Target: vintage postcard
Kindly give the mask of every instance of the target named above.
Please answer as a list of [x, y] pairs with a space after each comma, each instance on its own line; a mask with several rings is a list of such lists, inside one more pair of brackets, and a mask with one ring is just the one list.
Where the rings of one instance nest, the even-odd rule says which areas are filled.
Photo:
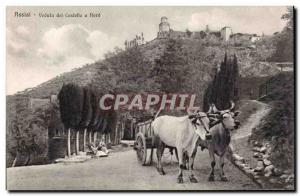
[[53, 191], [220, 191], [265, 191], [270, 190], [295, 191], [295, 154], [295, 124], [294, 21], [295, 11], [293, 6], [228, 6], [224, 7], [200, 6], [63, 6], [59, 7], [35, 6], [7, 6], [6, 11], [6, 189], [10, 191], [42, 190]]

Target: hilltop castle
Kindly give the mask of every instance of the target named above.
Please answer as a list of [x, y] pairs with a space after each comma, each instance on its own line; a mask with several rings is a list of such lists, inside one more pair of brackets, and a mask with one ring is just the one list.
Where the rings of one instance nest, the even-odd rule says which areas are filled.
[[[207, 24], [205, 30], [192, 32], [187, 29], [186, 31], [176, 31], [172, 29], [171, 29], [170, 25], [166, 16], [163, 16], [159, 25], [159, 30], [157, 34], [157, 39], [165, 39], [170, 38], [175, 39], [179, 38], [180, 39], [190, 38], [195, 39], [214, 38], [220, 41], [227, 42], [227, 41], [232, 40], [235, 42], [239, 40], [243, 40], [247, 41], [254, 42], [260, 39], [260, 36], [259, 36], [255, 34], [245, 34], [239, 33], [233, 34], [231, 27], [227, 26], [225, 26], [218, 31], [214, 31], [210, 30], [209, 26]], [[141, 45], [145, 43], [143, 35], [143, 33], [142, 32], [140, 36], [136, 35], [136, 36], [133, 40], [129, 41], [125, 40], [125, 49], [127, 49]]]
[[224, 27], [219, 31], [212, 31], [210, 30], [208, 25], [206, 25], [206, 30], [204, 31], [198, 31], [192, 32], [188, 30], [186, 32], [180, 31], [174, 31], [174, 30], [170, 28], [170, 24], [168, 22], [168, 18], [164, 16], [161, 18], [161, 22], [159, 25], [159, 30], [157, 34], [157, 38], [159, 39], [170, 38], [198, 38], [202, 39], [207, 36], [214, 36], [224, 41], [228, 41], [229, 40], [231, 35], [232, 35], [232, 31], [231, 27], [226, 26]]

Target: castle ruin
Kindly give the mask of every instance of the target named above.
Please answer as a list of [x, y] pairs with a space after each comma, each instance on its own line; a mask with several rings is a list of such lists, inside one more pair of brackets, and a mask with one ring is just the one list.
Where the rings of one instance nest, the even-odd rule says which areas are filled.
[[[158, 27], [159, 27], [157, 35], [157, 39], [169, 39], [167, 38], [176, 39], [184, 39], [188, 38], [197, 39], [211, 38], [216, 39], [220, 41], [227, 42], [231, 40], [235, 41], [238, 40], [242, 39], [246, 41], [255, 42], [259, 40], [261, 37], [255, 34], [245, 34], [239, 33], [233, 34], [232, 29], [230, 26], [225, 26], [219, 30], [215, 31], [211, 30], [207, 24], [205, 30], [197, 31], [192, 32], [187, 29], [186, 31], [176, 31], [172, 29], [170, 25], [166, 16], [162, 16], [161, 19]], [[133, 40], [129, 41], [125, 40], [125, 49], [127, 49], [131, 48], [145, 44], [145, 39], [144, 41], [143, 33], [140, 34], [142, 35], [136, 35], [136, 36]]]
[[136, 35], [134, 39], [129, 41], [125, 40], [125, 49], [127, 49], [132, 48], [137, 46], [142, 45], [145, 43], [143, 33], [142, 31], [141, 35]]
[[200, 31], [190, 32], [188, 29], [186, 32], [182, 31], [174, 31], [174, 30], [170, 28], [170, 25], [167, 17], [163, 16], [159, 25], [159, 30], [157, 34], [157, 38], [159, 39], [172, 38], [198, 38], [202, 39], [207, 36], [214, 36], [224, 41], [228, 41], [229, 40], [231, 35], [232, 35], [232, 31], [231, 27], [226, 26], [224, 27], [219, 31], [212, 31], [210, 30], [208, 25], [206, 25], [206, 27], [205, 31]]

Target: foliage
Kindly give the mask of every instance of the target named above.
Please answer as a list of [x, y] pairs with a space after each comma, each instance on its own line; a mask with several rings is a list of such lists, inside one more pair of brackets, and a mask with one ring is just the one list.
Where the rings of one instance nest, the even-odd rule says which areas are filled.
[[287, 12], [286, 13], [282, 15], [281, 19], [285, 20], [287, 21], [286, 28], [288, 28], [292, 30], [293, 30], [294, 26], [293, 28], [294, 18], [294, 8], [291, 6], [287, 8]]
[[166, 48], [163, 53], [161, 57], [155, 60], [155, 64], [151, 69], [151, 75], [160, 86], [160, 91], [166, 93], [174, 93], [179, 92], [183, 89], [183, 85], [186, 79], [187, 69], [187, 64], [185, 60], [183, 55], [182, 44], [180, 40], [170, 39], [167, 44]]
[[274, 161], [274, 163], [279, 164], [280, 167], [287, 168], [294, 168], [290, 165], [293, 164], [294, 157], [294, 153], [295, 129], [294, 131], [295, 125], [295, 116], [294, 109], [295, 111], [294, 96], [294, 78], [293, 73], [281, 73], [277, 75], [272, 77], [268, 81], [268, 87], [272, 93], [268, 95], [268, 96], [261, 100], [273, 106], [270, 112], [262, 121], [258, 128], [253, 132], [252, 137], [258, 140], [266, 140], [271, 141], [273, 147], [271, 157], [274, 160], [278, 160], [279, 157], [281, 161]]
[[71, 128], [76, 130], [80, 130], [83, 128], [87, 128], [91, 131], [95, 131], [107, 134], [114, 129], [105, 129], [109, 126], [113, 126], [110, 123], [114, 124], [115, 118], [109, 119], [112, 116], [114, 116], [115, 111], [112, 110], [108, 111], [103, 111], [99, 106], [99, 100], [105, 92], [100, 91], [94, 84], [90, 84], [87, 86], [83, 87], [70, 83], [63, 86], [58, 96], [60, 105], [61, 118], [66, 128]]
[[191, 37], [192, 33], [189, 29], [186, 29], [186, 33], [187, 37]]
[[294, 37], [293, 28], [294, 30], [293, 23], [293, 17], [294, 11], [292, 7], [288, 7], [290, 8], [287, 8], [287, 13], [285, 13], [282, 17], [283, 20], [287, 20], [286, 26], [285, 27], [282, 32], [279, 33], [279, 35], [277, 35], [276, 46], [276, 50], [273, 55], [272, 54], [271, 60], [276, 61], [283, 62], [287, 61], [291, 61], [292, 62], [294, 58]]
[[60, 105], [60, 109], [61, 119], [66, 129], [70, 128], [74, 129], [78, 129], [82, 118], [83, 107], [84, 101], [84, 92], [82, 88], [75, 84], [70, 83], [68, 84], [64, 84], [58, 95], [58, 97]]
[[82, 113], [82, 118], [80, 123], [80, 127], [82, 128], [86, 128], [88, 126], [92, 119], [93, 115], [93, 111], [91, 101], [91, 91], [89, 87], [84, 87], [83, 89], [84, 93], [84, 97]]
[[50, 104], [34, 110], [29, 108], [25, 107], [21, 104], [16, 104], [16, 118], [9, 120], [9, 127], [11, 127], [12, 131], [11, 133], [7, 134], [7, 167], [11, 166], [14, 160], [16, 161], [15, 166], [19, 166], [35, 164], [43, 164], [47, 162], [48, 142], [47, 140], [48, 136], [48, 125], [54, 116], [58, 114], [58, 106], [55, 104]]
[[225, 54], [224, 61], [221, 63], [219, 71], [217, 67], [217, 69], [213, 82], [209, 85], [205, 92], [204, 99], [204, 107], [203, 105], [204, 110], [208, 110], [209, 105], [210, 103], [214, 103], [217, 107], [217, 108], [222, 110], [230, 107], [230, 101], [236, 101], [239, 99], [238, 94], [238, 88], [237, 79], [239, 75], [237, 60], [237, 58], [235, 54], [232, 60], [232, 58], [227, 58], [227, 54]]
[[105, 60], [104, 64], [111, 68], [115, 75], [116, 84], [115, 85], [115, 92], [127, 93], [148, 92], [155, 91], [157, 86], [154, 82], [149, 76], [149, 71], [151, 67], [151, 62], [145, 57], [140, 48], [136, 47], [118, 53], [118, 54]]

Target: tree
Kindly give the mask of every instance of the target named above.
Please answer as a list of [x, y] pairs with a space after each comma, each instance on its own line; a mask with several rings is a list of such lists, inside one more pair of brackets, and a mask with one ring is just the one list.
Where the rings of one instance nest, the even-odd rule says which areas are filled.
[[60, 106], [61, 119], [65, 127], [68, 131], [67, 145], [68, 149], [67, 153], [69, 157], [71, 154], [71, 143], [70, 141], [71, 131], [70, 129], [78, 130], [76, 132], [76, 153], [78, 153], [79, 146], [77, 146], [78, 144], [79, 136], [79, 132], [80, 124], [82, 119], [84, 100], [84, 93], [83, 89], [79, 86], [75, 84], [70, 83], [70, 84], [63, 85], [58, 95]]
[[271, 60], [276, 61], [282, 62], [287, 61], [293, 61], [294, 57], [294, 35], [293, 28], [294, 30], [293, 23], [294, 23], [293, 16], [294, 12], [293, 7], [289, 7], [288, 9], [287, 7], [287, 13], [286, 13], [281, 17], [282, 19], [287, 21], [286, 25], [282, 31], [277, 35], [276, 36], [277, 40], [276, 41], [276, 49], [274, 53], [271, 58]]
[[173, 93], [181, 91], [186, 78], [187, 71], [188, 71], [182, 48], [182, 44], [180, 40], [170, 39], [168, 42], [163, 54], [160, 58], [156, 59], [154, 65], [151, 69], [151, 75], [155, 80], [155, 82], [159, 84], [161, 92], [168, 93]]
[[[84, 94], [84, 100], [82, 112], [82, 117], [79, 127], [80, 125], [80, 128], [84, 129], [83, 147], [83, 151], [85, 151], [86, 144], [86, 140], [87, 130], [88, 126], [92, 120], [93, 114], [93, 110], [91, 102], [91, 90], [88, 86], [83, 88]], [[79, 147], [79, 144], [75, 145], [78, 147]], [[78, 141], [79, 140], [75, 141], [78, 142]], [[77, 151], [79, 150], [78, 148]]]
[[14, 129], [14, 138], [9, 138], [14, 140], [14, 146], [10, 147], [13, 152], [10, 152], [14, 158], [11, 164], [12, 167], [17, 166], [25, 166], [33, 163], [35, 157], [39, 157], [39, 159], [44, 158], [42, 159], [45, 163], [47, 161], [46, 157], [47, 153], [47, 134], [48, 124], [51, 120], [52, 114], [56, 112], [56, 107], [52, 105], [46, 105], [41, 107], [34, 110], [27, 108], [23, 112], [18, 114], [19, 119], [15, 120], [11, 122]]
[[287, 13], [283, 14], [281, 18], [281, 19], [286, 20], [287, 20], [287, 23], [285, 28], [289, 28], [289, 29], [293, 30], [293, 24], [294, 20], [293, 22], [294, 12], [294, 8], [292, 7], [288, 7], [287, 9]]
[[101, 97], [100, 90], [98, 90], [96, 86], [94, 84], [90, 84], [89, 86], [91, 95], [90, 96], [90, 101], [92, 112], [92, 117], [89, 123], [87, 129], [88, 127], [89, 133], [89, 142], [91, 145], [92, 141], [92, 133], [94, 133], [94, 144], [96, 139], [95, 130], [97, 129], [97, 125], [101, 119], [100, 112], [101, 112], [99, 106], [99, 97]]
[[192, 32], [188, 29], [186, 29], [186, 33], [187, 37], [189, 37], [190, 38], [192, 34]]
[[205, 91], [203, 105], [204, 111], [208, 110], [209, 106], [210, 103], [214, 103], [219, 109], [225, 109], [230, 107], [230, 102], [231, 100], [236, 101], [239, 99], [238, 94], [238, 88], [237, 79], [239, 75], [237, 59], [236, 55], [235, 54], [233, 58], [227, 58], [227, 54], [225, 54], [224, 60], [221, 64], [220, 70], [216, 70], [216, 73], [214, 78]]

